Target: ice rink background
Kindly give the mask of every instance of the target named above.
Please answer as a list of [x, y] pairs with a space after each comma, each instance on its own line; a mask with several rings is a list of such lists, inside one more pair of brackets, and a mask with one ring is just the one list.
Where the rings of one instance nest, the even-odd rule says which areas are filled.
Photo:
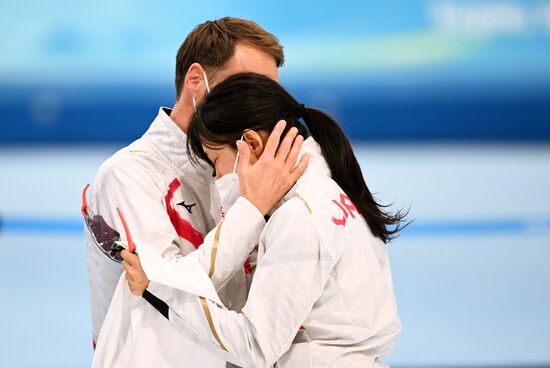
[[382, 202], [394, 202], [394, 208], [411, 208], [409, 218], [415, 220], [389, 248], [399, 309], [404, 327], [400, 343], [386, 361], [397, 367], [550, 367], [550, 96], [550, 1], [401, 1], [343, 1], [338, 3], [281, 1], [276, 3], [202, 1], [191, 6], [175, 1], [152, 3], [53, 0], [48, 2], [4, 2], [0, 20], [0, 132], [0, 367], [88, 367], [92, 356], [86, 268], [79, 210], [82, 186], [92, 181], [99, 164], [116, 150], [142, 134], [161, 105], [172, 105], [174, 97], [172, 83], [174, 54], [186, 34], [199, 22], [229, 14], [254, 19], [279, 36], [286, 49], [287, 64], [281, 71], [281, 80], [302, 102], [332, 112], [352, 139], [368, 184]]

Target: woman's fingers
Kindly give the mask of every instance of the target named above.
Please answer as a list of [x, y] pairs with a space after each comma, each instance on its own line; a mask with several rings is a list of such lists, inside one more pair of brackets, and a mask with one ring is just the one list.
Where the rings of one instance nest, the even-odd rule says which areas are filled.
[[126, 275], [125, 276], [128, 281], [131, 281], [133, 275], [134, 269], [134, 267], [130, 265], [127, 261], [123, 260], [122, 263], [122, 265], [126, 273]]
[[130, 266], [135, 266], [139, 264], [140, 264], [138, 255], [129, 251], [125, 249], [121, 251], [121, 256], [125, 262], [126, 261]]
[[286, 121], [280, 120], [276, 125], [267, 140], [266, 145], [262, 154], [262, 158], [271, 158], [275, 157], [275, 153], [279, 145], [281, 135], [284, 130], [286, 126]]
[[[148, 287], [149, 281], [146, 275], [141, 267], [138, 256], [127, 251], [123, 256], [122, 266], [126, 272], [125, 278], [126, 278], [131, 293], [138, 296], [143, 294], [143, 291]], [[135, 262], [132, 264], [129, 262]]]
[[298, 128], [292, 127], [283, 139], [278, 148], [276, 152], [275, 159], [281, 166], [284, 165], [290, 152], [296, 137], [298, 133]]
[[127, 260], [123, 259], [122, 264], [123, 267], [125, 271], [128, 271], [131, 267]]
[[250, 166], [250, 147], [244, 141], [240, 140], [236, 142], [237, 147], [239, 156], [239, 158], [237, 162], [237, 172], [243, 172], [247, 169], [246, 168]]
[[304, 154], [300, 160], [297, 166], [292, 170], [290, 174], [290, 178], [291, 182], [295, 182], [302, 176], [306, 169], [308, 165], [309, 161], [309, 154]]
[[287, 156], [285, 158], [284, 164], [285, 170], [291, 171], [297, 163], [297, 160], [304, 141], [304, 140], [303, 136], [299, 135], [294, 139], [294, 140], [292, 144], [291, 149]]

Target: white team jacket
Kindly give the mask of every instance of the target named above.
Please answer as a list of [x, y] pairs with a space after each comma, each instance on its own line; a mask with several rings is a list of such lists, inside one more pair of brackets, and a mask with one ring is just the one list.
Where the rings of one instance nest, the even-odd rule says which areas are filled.
[[[255, 207], [245, 205], [246, 199], [240, 198], [227, 214], [243, 221], [221, 222], [215, 231], [218, 236], [214, 243], [201, 249], [203, 258], [211, 260], [210, 268], [204, 267], [205, 273], [210, 273], [217, 268], [232, 269], [240, 264], [242, 256], [250, 251], [255, 238], [259, 239], [258, 259], [247, 301], [241, 313], [212, 300], [198, 298], [196, 294], [169, 288], [151, 281], [151, 291], [166, 302], [169, 308], [168, 322], [181, 333], [226, 360], [243, 367], [352, 367], [385, 367], [379, 358], [391, 350], [401, 329], [396, 307], [389, 263], [385, 244], [371, 233], [364, 219], [338, 185], [331, 179], [329, 170], [318, 145], [311, 137], [305, 141], [302, 151], [310, 153], [311, 159], [307, 171], [274, 212], [263, 229], [252, 220]], [[236, 246], [234, 239], [236, 235], [244, 240]], [[232, 254], [238, 249], [240, 256]], [[208, 309], [208, 318], [203, 317]]]
[[[162, 108], [146, 133], [139, 139], [116, 153], [101, 165], [90, 192], [90, 208], [96, 214], [103, 216], [108, 225], [118, 231], [124, 240], [125, 236], [116, 208], [121, 207], [133, 237], [147, 241], [166, 259], [175, 259], [196, 249], [203, 241], [203, 236], [216, 225], [209, 214], [209, 186], [212, 179], [211, 169], [194, 167], [189, 161], [186, 150], [186, 136], [169, 117], [169, 110]], [[94, 343], [96, 342], [117, 285], [123, 271], [121, 265], [107, 258], [98, 248], [85, 227], [86, 245]], [[204, 351], [197, 350], [187, 338], [173, 332], [166, 322], [158, 316], [155, 310], [151, 310], [157, 323], [154, 330], [150, 330], [151, 338], [140, 349], [143, 357], [147, 357], [147, 351], [164, 352], [167, 360], [174, 358], [169, 351], [171, 346], [179, 346], [177, 357], [182, 365], [194, 366], [202, 361], [205, 365], [212, 366], [213, 362]], [[246, 298], [246, 287], [243, 264], [230, 275], [224, 275], [225, 279], [232, 277], [229, 282], [216, 285], [224, 304], [240, 310]], [[135, 301], [140, 307], [152, 309], [144, 301]], [[141, 362], [142, 366], [149, 366], [146, 360]], [[184, 346], [190, 346], [191, 351], [185, 351]], [[155, 361], [156, 366], [163, 366], [161, 362]], [[223, 366], [216, 358], [218, 366]], [[128, 296], [128, 303], [132, 297]]]

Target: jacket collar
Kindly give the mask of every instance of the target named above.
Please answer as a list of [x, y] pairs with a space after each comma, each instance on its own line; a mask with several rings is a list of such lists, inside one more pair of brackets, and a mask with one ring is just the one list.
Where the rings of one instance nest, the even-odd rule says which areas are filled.
[[166, 163], [178, 169], [183, 170], [189, 163], [186, 144], [187, 136], [176, 124], [170, 117], [171, 109], [163, 107], [161, 107], [157, 116], [143, 137], [150, 145], [154, 149], [156, 154], [162, 158]]
[[149, 128], [143, 136], [142, 139], [146, 141], [153, 151], [155, 155], [167, 165], [178, 171], [186, 177], [186, 180], [204, 184], [209, 184], [212, 177], [212, 170], [208, 164], [202, 162], [200, 166], [192, 164], [188, 157], [187, 144], [187, 136], [170, 117], [171, 109], [165, 107], [161, 107], [157, 116]]
[[290, 199], [296, 195], [297, 188], [301, 182], [312, 176], [331, 176], [330, 170], [322, 153], [321, 147], [311, 136], [304, 141], [298, 158], [301, 159], [305, 153], [309, 154], [309, 161], [308, 166], [303, 175], [299, 178], [297, 182], [283, 198], [283, 202]]
[[299, 160], [305, 153], [309, 154], [309, 161], [308, 166], [303, 175], [299, 178], [297, 182], [282, 199], [279, 203], [275, 205], [268, 215], [269, 216], [283, 204], [287, 201], [297, 196], [298, 196], [298, 188], [301, 182], [312, 176], [326, 176], [331, 177], [330, 170], [322, 154], [321, 147], [311, 136], [304, 141], [299, 156]]

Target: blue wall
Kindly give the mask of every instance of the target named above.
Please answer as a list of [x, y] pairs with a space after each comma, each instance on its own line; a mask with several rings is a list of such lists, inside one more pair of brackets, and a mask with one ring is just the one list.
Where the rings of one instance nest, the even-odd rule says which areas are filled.
[[[380, 92], [380, 88], [368, 85], [350, 86], [317, 83], [304, 86], [294, 82], [287, 87], [306, 104], [323, 108], [335, 116], [352, 139], [384, 142], [437, 141], [550, 142], [550, 94], [544, 90], [502, 95], [499, 91], [472, 94], [467, 91], [452, 91], [436, 89], [423, 90], [420, 85], [415, 93], [406, 94], [401, 90]], [[0, 123], [2, 127], [0, 145], [29, 144], [125, 144], [138, 137], [145, 131], [161, 105], [170, 105], [174, 99], [171, 86], [162, 87], [81, 87], [44, 87], [0, 89], [0, 95], [7, 96], [0, 100]]]

